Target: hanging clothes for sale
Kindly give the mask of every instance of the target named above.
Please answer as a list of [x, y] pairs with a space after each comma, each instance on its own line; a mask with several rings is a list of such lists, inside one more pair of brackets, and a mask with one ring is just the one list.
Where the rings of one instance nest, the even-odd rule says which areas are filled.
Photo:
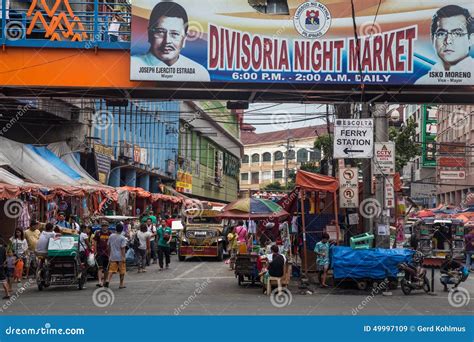
[[29, 228], [30, 221], [31, 219], [29, 211], [29, 206], [27, 201], [23, 201], [22, 204], [21, 213], [18, 220], [18, 228], [24, 230], [28, 228]]
[[298, 232], [298, 218], [297, 216], [293, 216], [291, 223], [291, 233], [293, 234], [297, 234]]
[[257, 226], [254, 220], [248, 220], [247, 223], [247, 229], [248, 233], [252, 234], [256, 234], [257, 230]]

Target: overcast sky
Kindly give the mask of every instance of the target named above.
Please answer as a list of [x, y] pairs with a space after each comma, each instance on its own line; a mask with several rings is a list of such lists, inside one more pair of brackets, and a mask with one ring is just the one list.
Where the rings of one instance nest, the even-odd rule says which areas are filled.
[[[305, 127], [314, 125], [325, 124], [326, 122], [324, 117], [320, 118], [317, 116], [325, 115], [326, 111], [326, 105], [314, 104], [299, 104], [287, 103], [283, 104], [267, 103], [260, 103], [258, 104], [251, 104], [244, 117], [244, 122], [251, 124], [256, 128], [256, 132], [259, 133], [275, 131], [293, 128]], [[331, 112], [331, 107], [329, 109]]]

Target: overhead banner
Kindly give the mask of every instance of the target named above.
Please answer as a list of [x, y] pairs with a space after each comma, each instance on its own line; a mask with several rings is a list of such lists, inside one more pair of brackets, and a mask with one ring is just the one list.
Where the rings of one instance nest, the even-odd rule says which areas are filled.
[[176, 1], [132, 0], [131, 80], [148, 81], [224, 82], [314, 84], [365, 84], [400, 85], [474, 85], [474, 49], [470, 48], [474, 41], [473, 24], [474, 1], [470, 0], [448, 2], [424, 0], [397, 2], [390, 0], [374, 0], [354, 0], [356, 28], [354, 30], [350, 1], [310, 1], [288, 0], [288, 9], [283, 3], [270, 6], [267, 1], [243, 0], [180, 0]]

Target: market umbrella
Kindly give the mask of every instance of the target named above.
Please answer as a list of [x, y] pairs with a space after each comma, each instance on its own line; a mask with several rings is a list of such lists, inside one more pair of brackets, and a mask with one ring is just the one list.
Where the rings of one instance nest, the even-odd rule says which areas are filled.
[[222, 213], [218, 216], [222, 218], [235, 219], [267, 219], [280, 218], [290, 215], [282, 207], [273, 201], [263, 199], [247, 198], [243, 198], [235, 201], [227, 205], [222, 209]]

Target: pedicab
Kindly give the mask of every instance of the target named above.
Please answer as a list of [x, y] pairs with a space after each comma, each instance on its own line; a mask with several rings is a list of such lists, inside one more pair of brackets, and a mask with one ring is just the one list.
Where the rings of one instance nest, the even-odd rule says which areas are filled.
[[81, 263], [79, 251], [79, 236], [74, 233], [69, 235], [62, 235], [49, 239], [47, 255], [43, 261], [41, 266], [37, 272], [36, 277], [37, 286], [39, 291], [52, 285], [61, 285], [66, 286], [77, 285], [78, 289], [82, 290], [87, 279], [87, 265]]

